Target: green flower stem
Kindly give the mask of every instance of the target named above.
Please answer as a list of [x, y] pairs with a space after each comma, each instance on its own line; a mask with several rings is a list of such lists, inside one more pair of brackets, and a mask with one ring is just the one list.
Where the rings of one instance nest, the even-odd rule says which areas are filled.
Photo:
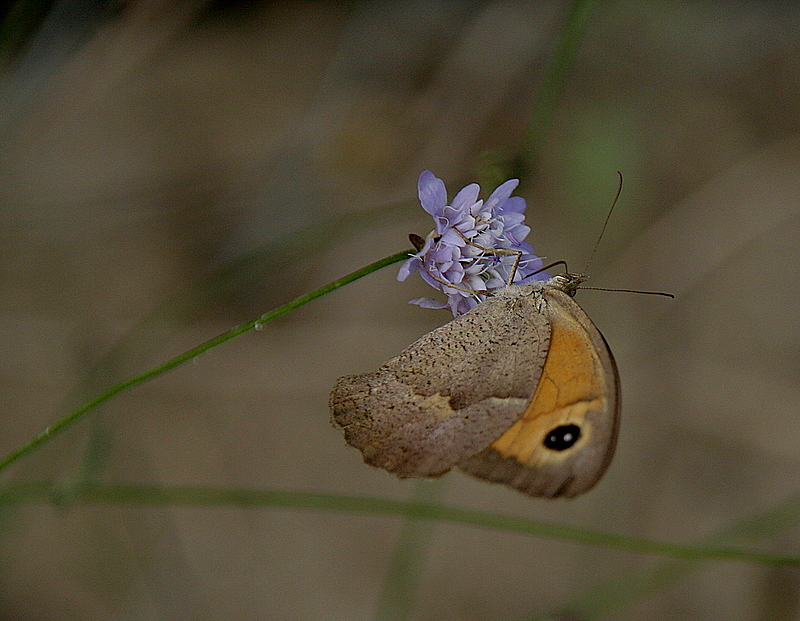
[[[676, 544], [592, 530], [580, 527], [479, 511], [441, 506], [430, 502], [410, 501], [299, 491], [263, 490], [185, 486], [172, 487], [149, 485], [92, 483], [79, 484], [74, 490], [73, 500], [103, 504], [129, 504], [159, 506], [184, 506], [207, 507], [225, 506], [249, 508], [289, 508], [391, 516], [462, 524], [560, 540], [574, 543], [689, 560], [718, 560], [767, 565], [800, 566], [800, 556], [767, 553], [720, 545], [692, 545]], [[31, 482], [0, 485], [0, 506], [16, 505], [50, 500], [56, 487], [53, 482]]]
[[524, 142], [524, 156], [528, 166], [535, 169], [552, 125], [552, 121], [561, 92], [569, 75], [595, 0], [575, 0], [572, 4], [551, 59], [547, 66], [542, 80], [528, 125]]
[[[430, 549], [430, 543], [434, 533], [434, 525], [431, 521], [423, 520], [406, 519], [398, 538], [372, 619], [376, 621], [400, 621], [411, 618], [424, 568]], [[444, 493], [445, 486], [441, 478], [433, 481], [421, 481], [416, 484], [413, 501], [425, 503], [431, 506], [440, 506], [439, 502]]]
[[[701, 559], [686, 560], [669, 558], [652, 567], [641, 567], [621, 573], [609, 579], [594, 584], [568, 601], [562, 603], [557, 609], [546, 611], [529, 619], [533, 621], [549, 621], [565, 611], [570, 611], [574, 617], [586, 620], [605, 618], [616, 618], [630, 604], [651, 594], [663, 590], [701, 568]], [[773, 541], [779, 536], [796, 528], [800, 520], [800, 494], [793, 494], [771, 508], [746, 517], [694, 544], [699, 547], [712, 546], [751, 545], [759, 541]]]
[[134, 386], [161, 375], [225, 342], [266, 323], [317, 298], [384, 267], [403, 260], [416, 251], [410, 249], [392, 255], [357, 270], [312, 292], [301, 296], [255, 319], [234, 328], [211, 339], [163, 363], [119, 383], [106, 390], [46, 428], [32, 439], [5, 457], [0, 463], [0, 472], [22, 457], [28, 454], [61, 432], [81, 418], [88, 412], [112, 397]]

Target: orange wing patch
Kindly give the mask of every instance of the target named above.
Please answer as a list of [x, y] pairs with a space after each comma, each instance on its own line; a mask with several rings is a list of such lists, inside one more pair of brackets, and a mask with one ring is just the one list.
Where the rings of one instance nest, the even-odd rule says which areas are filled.
[[[529, 467], [545, 462], [563, 459], [587, 443], [591, 436], [591, 429], [585, 420], [587, 412], [600, 410], [607, 405], [604, 395], [602, 366], [589, 335], [581, 325], [564, 313], [558, 312], [550, 316], [551, 326], [550, 346], [537, 389], [531, 402], [522, 417], [490, 446], [502, 456], [509, 458]], [[545, 435], [554, 428], [566, 424], [577, 424], [581, 429], [581, 436], [571, 450], [562, 453], [540, 450]]]

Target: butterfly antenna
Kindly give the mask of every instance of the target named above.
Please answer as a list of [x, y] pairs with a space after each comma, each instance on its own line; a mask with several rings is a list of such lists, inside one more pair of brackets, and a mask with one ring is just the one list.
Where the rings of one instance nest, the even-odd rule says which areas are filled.
[[639, 294], [661, 296], [665, 297], [674, 298], [675, 295], [667, 292], [643, 290], [623, 289], [610, 288], [592, 287], [583, 287], [582, 285], [581, 290], [592, 290], [616, 292], [623, 292]]
[[618, 189], [614, 200], [608, 212], [599, 236], [598, 237], [585, 268], [583, 274], [588, 273], [599, 245], [603, 237], [615, 207], [620, 197], [623, 185], [623, 177], [622, 173], [618, 171], [619, 180]]
[[[623, 185], [623, 178], [622, 173], [618, 171], [619, 183], [617, 193], [607, 215], [600, 233], [590, 256], [583, 274], [587, 274], [607, 227], [614, 209], [620, 197]], [[594, 287], [585, 287], [581, 286], [580, 289], [588, 289], [606, 291], [624, 292], [637, 294], [652, 295], [674, 298], [674, 294], [658, 291], [652, 291], [625, 289], [617, 289]]]
[[531, 274], [528, 277], [547, 271], [554, 267], [558, 265], [564, 265], [565, 272], [569, 272], [567, 264], [564, 260], [559, 260], [544, 266], [535, 271]]

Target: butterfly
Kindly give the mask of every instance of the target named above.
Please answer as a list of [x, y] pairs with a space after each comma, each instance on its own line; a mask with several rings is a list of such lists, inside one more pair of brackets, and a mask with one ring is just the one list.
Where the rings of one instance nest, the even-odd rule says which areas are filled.
[[592, 488], [604, 474], [614, 454], [620, 420], [620, 383], [616, 364], [604, 337], [573, 298], [584, 276], [566, 274], [530, 284], [504, 286], [467, 313], [428, 333], [373, 372], [339, 378], [329, 400], [334, 423], [342, 428], [347, 442], [361, 451], [365, 462], [403, 477], [437, 477], [455, 468], [481, 479], [504, 484], [531, 496], [572, 498]]

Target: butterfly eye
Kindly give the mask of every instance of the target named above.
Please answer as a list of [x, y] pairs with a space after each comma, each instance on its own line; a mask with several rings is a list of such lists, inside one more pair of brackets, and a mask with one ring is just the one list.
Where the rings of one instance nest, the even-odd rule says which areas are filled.
[[551, 430], [546, 436], [544, 440], [544, 445], [549, 449], [556, 451], [562, 451], [570, 448], [579, 440], [581, 433], [581, 428], [574, 424], [568, 424], [559, 426]]

